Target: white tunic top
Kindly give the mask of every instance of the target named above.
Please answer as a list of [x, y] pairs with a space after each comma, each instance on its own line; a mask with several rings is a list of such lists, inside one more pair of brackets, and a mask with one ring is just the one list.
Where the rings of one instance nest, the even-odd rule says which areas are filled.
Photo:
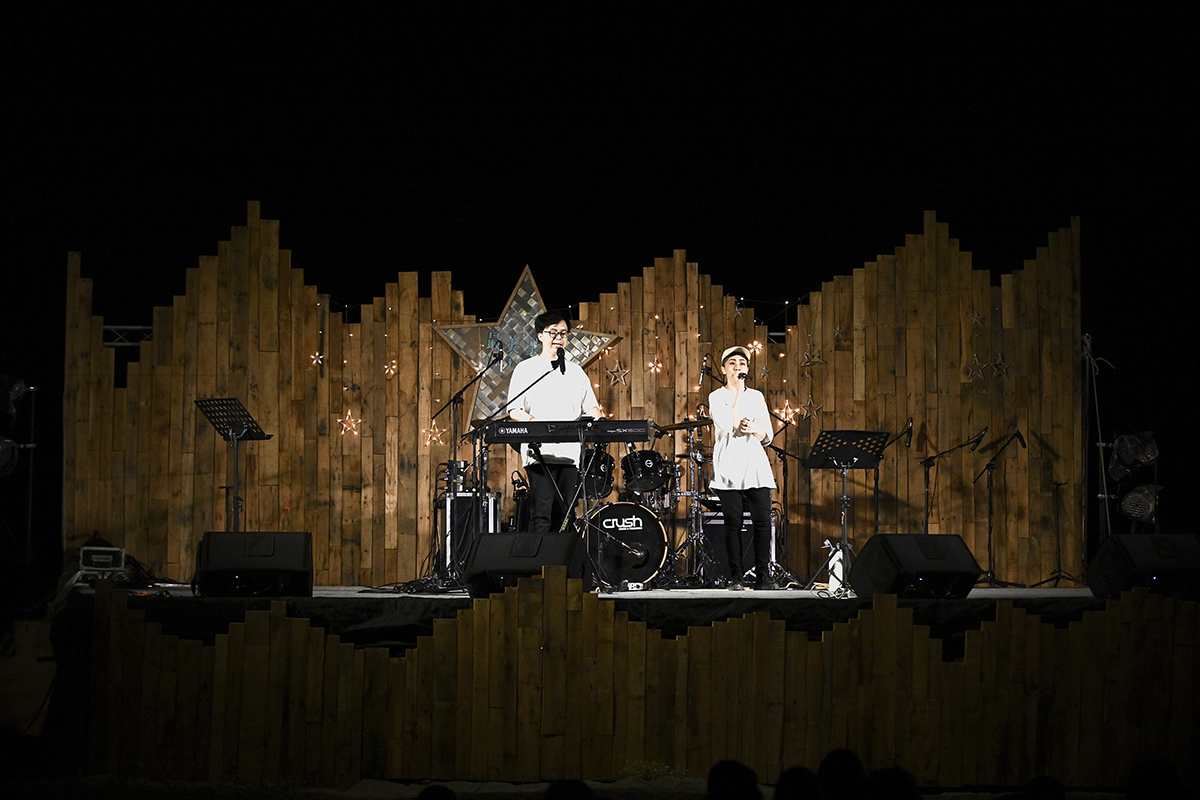
[[737, 432], [733, 409], [734, 391], [721, 386], [709, 395], [709, 410], [714, 423], [713, 476], [711, 487], [717, 489], [777, 488], [765, 449], [772, 439], [772, 422], [762, 392], [747, 388], [742, 393], [738, 405], [738, 420], [748, 416], [754, 426], [767, 432], [767, 440], [761, 443], [754, 435]]

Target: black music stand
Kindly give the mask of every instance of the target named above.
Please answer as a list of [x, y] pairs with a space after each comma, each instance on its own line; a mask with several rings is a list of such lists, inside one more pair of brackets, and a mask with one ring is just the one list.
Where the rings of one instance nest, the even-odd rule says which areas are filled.
[[840, 557], [843, 575], [838, 579], [843, 586], [848, 585], [848, 573], [854, 559], [854, 552], [848, 541], [848, 511], [850, 500], [847, 491], [847, 474], [850, 469], [871, 469], [877, 466], [882, 458], [889, 435], [887, 431], [821, 431], [804, 465], [810, 469], [840, 469], [842, 478], [841, 513], [841, 537], [839, 543], [833, 545], [829, 556], [821, 567], [813, 575], [806, 589], [813, 589], [821, 573], [828, 571], [831, 577], [833, 564]]
[[239, 441], [269, 440], [272, 435], [264, 433], [261, 428], [237, 398], [217, 398], [215, 399], [198, 399], [194, 402], [216, 430], [233, 449], [233, 466], [232, 531], [236, 532], [240, 530], [240, 509], [242, 500], [239, 494]]

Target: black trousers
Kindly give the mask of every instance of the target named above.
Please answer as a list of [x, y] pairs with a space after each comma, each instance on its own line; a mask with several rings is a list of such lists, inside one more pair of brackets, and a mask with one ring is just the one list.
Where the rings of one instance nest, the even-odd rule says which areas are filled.
[[714, 547], [724, 547], [731, 573], [731, 580], [741, 581], [747, 569], [743, 557], [746, 547], [747, 532], [743, 530], [743, 511], [748, 507], [751, 517], [752, 528], [749, 533], [753, 542], [753, 554], [756, 580], [763, 581], [769, 577], [771, 534], [771, 489], [763, 487], [740, 490], [714, 489], [720, 499], [724, 526], [724, 542], [713, 542]]
[[558, 531], [570, 508], [562, 506], [564, 500], [570, 507], [579, 478], [579, 472], [576, 466], [569, 464], [548, 464], [544, 466], [533, 463], [525, 468], [529, 486], [527, 502], [529, 510], [528, 521], [528, 531], [541, 533]]

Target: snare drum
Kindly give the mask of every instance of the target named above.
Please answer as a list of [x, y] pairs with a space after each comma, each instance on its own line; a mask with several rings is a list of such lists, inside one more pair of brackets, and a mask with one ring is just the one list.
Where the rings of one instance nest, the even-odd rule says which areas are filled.
[[584, 518], [583, 532], [586, 547], [597, 572], [597, 581], [606, 586], [615, 586], [624, 581], [632, 583], [644, 583], [655, 577], [665, 562], [667, 550], [667, 540], [664, 527], [651, 511], [640, 505], [622, 502], [599, 506]]

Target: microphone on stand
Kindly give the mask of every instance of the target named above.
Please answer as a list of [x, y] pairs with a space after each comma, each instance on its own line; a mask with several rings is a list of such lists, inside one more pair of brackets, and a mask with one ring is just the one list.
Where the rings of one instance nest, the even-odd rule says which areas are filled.
[[906, 431], [906, 442], [905, 444], [906, 448], [911, 448], [911, 446], [913, 435], [913, 418], [909, 417], [907, 422]]
[[977, 449], [988, 429], [988, 426], [985, 426], [975, 438], [972, 445], [971, 450], [973, 452]]
[[565, 374], [565, 355], [563, 347], [559, 347], [557, 350], [557, 366], [561, 374]]
[[709, 355], [706, 353], [703, 358], [700, 373], [702, 375], [711, 375], [708, 364]]
[[1027, 445], [1026, 441], [1019, 430], [1019, 428], [1014, 428], [1015, 434], [1017, 439], [1021, 445], [1023, 449], [1027, 449]]

